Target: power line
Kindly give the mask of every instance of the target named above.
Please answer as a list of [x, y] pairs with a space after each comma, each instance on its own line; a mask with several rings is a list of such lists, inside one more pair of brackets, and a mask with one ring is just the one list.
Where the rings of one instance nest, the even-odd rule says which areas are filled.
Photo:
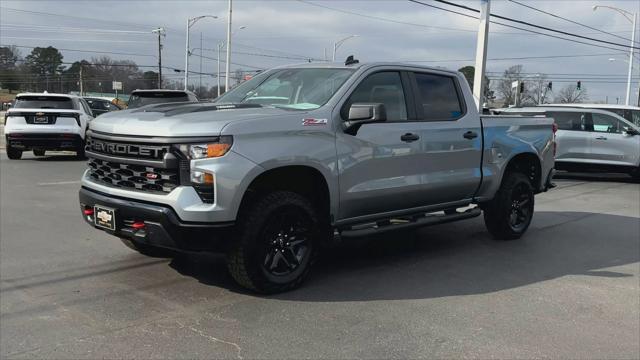
[[[107, 51], [89, 50], [70, 49], [62, 48], [56, 48], [60, 51], [79, 52], [94, 53], [105, 54], [120, 55], [133, 56], [156, 57], [155, 55], [143, 54], [136, 53], [118, 52]], [[14, 45], [0, 44], [0, 46], [4, 46], [6, 47], [10, 46], [14, 46], [18, 48], [24, 48], [33, 49], [37, 47], [18, 45]]]
[[[621, 51], [621, 49], [617, 48], [585, 42], [578, 40], [565, 38], [560, 36], [555, 35], [541, 32], [508, 24], [492, 20], [490, 22], [494, 24], [523, 31], [545, 36], [558, 39], [591, 46], [610, 50]], [[453, 10], [429, 4], [420, 1], [414, 0], [408, 0], [408, 1], [425, 6], [429, 7], [434, 8], [448, 12], [457, 14], [469, 18], [478, 19], [478, 17], [467, 14]], [[472, 10], [479, 11], [474, 9], [468, 8]], [[432, 0], [435, 1], [442, 1], [440, 0]], [[629, 46], [623, 45], [627, 48]]]
[[[515, 0], [507, 0], [520, 6], [525, 7], [538, 12], [557, 18], [561, 19], [574, 24], [602, 33], [628, 41], [632, 41], [631, 39], [606, 31], [578, 22], [572, 20], [540, 9], [534, 7], [520, 2]], [[640, 42], [634, 41], [634, 43], [640, 43]]]
[[[610, 56], [619, 55], [623, 53], [602, 53], [600, 54], [588, 54], [566, 55], [556, 55], [536, 56], [514, 57], [490, 58], [488, 60], [496, 61], [511, 60], [543, 59], [567, 58], [582, 57], [587, 57]], [[400, 60], [401, 62], [422, 63], [454, 62], [471, 62], [476, 60], [474, 59], [444, 59], [440, 60]]]
[[[560, 30], [547, 27], [516, 19], [494, 14], [489, 15], [496, 18], [513, 22], [532, 27], [548, 31], [559, 33], [565, 35], [579, 38], [592, 41], [626, 48], [631, 47], [635, 49], [640, 49], [640, 47], [630, 46], [605, 40], [593, 38]], [[433, 1], [445, 4], [452, 6], [479, 13], [479, 10], [463, 5], [454, 3], [444, 0], [433, 0]], [[409, 1], [422, 4], [425, 4], [415, 0], [409, 0]]]
[[[109, 23], [121, 26], [123, 25], [147, 29], [158, 27], [155, 25], [138, 24], [114, 21], [95, 18], [82, 17], [78, 16], [45, 12], [26, 10], [4, 7], [0, 6], [0, 9], [33, 14], [47, 16], [53, 16], [70, 18], [95, 22], [96, 21], [104, 23]], [[266, 49], [235, 42], [237, 46], [252, 48], [257, 50], [288, 55], [299, 56], [308, 59], [319, 60], [312, 57], [271, 49]], [[184, 31], [175, 28], [164, 26], [165, 29], [178, 34], [185, 34]], [[204, 39], [214, 40], [218, 42], [222, 41], [222, 39], [207, 37]], [[75, 39], [66, 41], [77, 41]]]

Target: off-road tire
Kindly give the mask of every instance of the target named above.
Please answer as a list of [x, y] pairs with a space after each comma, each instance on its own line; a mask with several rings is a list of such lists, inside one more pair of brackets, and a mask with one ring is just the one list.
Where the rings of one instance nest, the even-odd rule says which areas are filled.
[[16, 160], [21, 159], [23, 151], [12, 147], [8, 145], [7, 145], [6, 149], [7, 157], [12, 160]]
[[[510, 172], [505, 174], [500, 188], [496, 194], [493, 200], [483, 206], [485, 225], [494, 238], [501, 240], [512, 240], [520, 238], [527, 230], [532, 220], [534, 209], [534, 197], [533, 188], [528, 177], [521, 173], [515, 172]], [[514, 226], [510, 220], [514, 210], [514, 192], [526, 192], [529, 201], [525, 205], [528, 211], [526, 218], [517, 226]]]
[[[227, 255], [227, 267], [234, 280], [243, 287], [261, 293], [270, 294], [291, 290], [299, 286], [308, 275], [315, 258], [323, 234], [316, 210], [306, 198], [296, 193], [287, 191], [275, 191], [258, 198], [241, 211], [234, 241]], [[307, 238], [305, 245], [307, 247], [301, 260], [297, 260], [297, 267], [288, 274], [280, 276], [272, 275], [267, 268], [267, 260], [272, 247], [272, 239], [269, 235], [274, 228], [279, 216], [283, 218], [285, 214], [290, 214], [295, 212], [301, 219], [305, 219], [300, 229], [308, 229], [299, 238]], [[280, 250], [283, 257], [286, 250]]]
[[34, 156], [40, 156], [38, 157], [44, 156], [46, 151], [42, 149], [34, 149], [33, 152]]
[[124, 238], [120, 238], [123, 244], [129, 248], [143, 255], [151, 257], [166, 258], [171, 258], [175, 256], [175, 252], [171, 251], [171, 250], [140, 243], [129, 239]]

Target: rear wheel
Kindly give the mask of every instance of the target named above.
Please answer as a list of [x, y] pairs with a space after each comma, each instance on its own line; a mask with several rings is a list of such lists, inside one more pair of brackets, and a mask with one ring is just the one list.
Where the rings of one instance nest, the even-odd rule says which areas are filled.
[[286, 191], [275, 191], [254, 202], [242, 215], [238, 228], [238, 236], [228, 254], [228, 268], [233, 278], [242, 286], [262, 293], [275, 293], [290, 290], [300, 285], [309, 273], [321, 235], [320, 227], [316, 211], [309, 201], [301, 195]]
[[529, 178], [523, 174], [515, 172], [506, 173], [501, 186], [493, 199], [484, 208], [484, 217], [486, 226], [489, 231], [496, 239], [507, 240], [518, 239], [525, 233], [531, 222], [534, 211], [534, 193]]
[[77, 158], [80, 159], [85, 159], [85, 145], [83, 141], [82, 143], [76, 150]]
[[44, 156], [45, 154], [45, 150], [43, 149], [34, 149], [33, 152], [34, 155], [37, 156]]
[[174, 257], [175, 253], [171, 250], [140, 243], [129, 239], [123, 238], [119, 238], [125, 246], [144, 255], [152, 257], [156, 257], [167, 258]]
[[8, 158], [14, 160], [21, 159], [23, 150], [17, 149], [9, 145], [8, 144], [6, 148], [7, 156]]

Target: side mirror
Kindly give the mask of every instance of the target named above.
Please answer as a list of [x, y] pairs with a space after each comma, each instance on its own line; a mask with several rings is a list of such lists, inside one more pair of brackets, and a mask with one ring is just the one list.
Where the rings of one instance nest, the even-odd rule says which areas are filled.
[[639, 131], [635, 129], [630, 127], [626, 127], [624, 130], [625, 133], [630, 136], [640, 135], [640, 131]]
[[348, 134], [355, 135], [362, 124], [383, 122], [387, 120], [385, 105], [381, 103], [353, 103], [349, 109], [348, 118], [344, 123], [344, 131]]

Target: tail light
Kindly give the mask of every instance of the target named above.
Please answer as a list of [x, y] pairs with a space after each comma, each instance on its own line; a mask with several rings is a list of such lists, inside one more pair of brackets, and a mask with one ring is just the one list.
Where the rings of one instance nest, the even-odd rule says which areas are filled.
[[57, 115], [58, 118], [63, 117], [71, 117], [75, 119], [78, 126], [81, 127], [80, 116], [80, 114], [76, 113], [62, 113]]

